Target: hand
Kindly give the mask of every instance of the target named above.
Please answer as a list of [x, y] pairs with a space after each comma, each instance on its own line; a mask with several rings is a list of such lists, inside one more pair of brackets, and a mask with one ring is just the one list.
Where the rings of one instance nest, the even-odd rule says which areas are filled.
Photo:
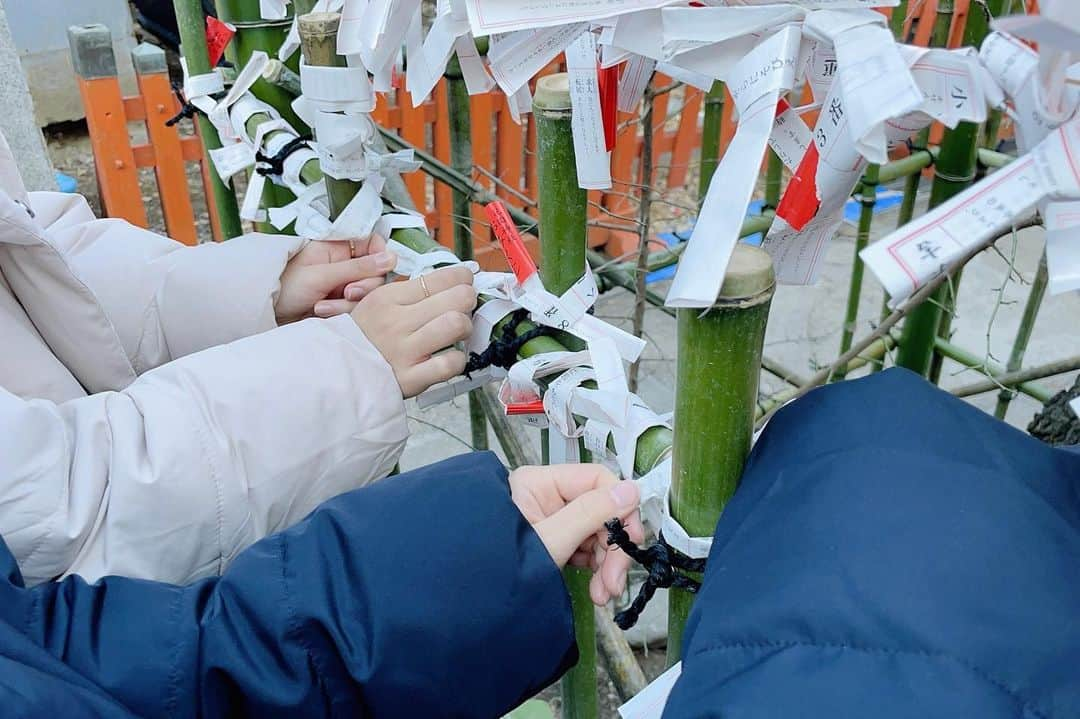
[[639, 494], [637, 486], [633, 482], [620, 480], [601, 465], [564, 465], [547, 467], [521, 467], [509, 476], [513, 501], [538, 534], [557, 565], [561, 568], [568, 563], [573, 566], [592, 569], [594, 573], [590, 581], [590, 597], [598, 607], [624, 592], [631, 559], [618, 548], [607, 544], [607, 532], [603, 524], [616, 516], [623, 521], [631, 538], [638, 543], [644, 541], [644, 529], [638, 514]]
[[370, 239], [354, 241], [356, 257], [350, 258], [351, 249], [348, 242], [310, 242], [289, 261], [281, 277], [281, 287], [274, 307], [279, 326], [314, 316], [326, 318], [350, 312], [362, 298], [384, 283], [387, 274], [396, 265], [396, 257], [386, 250], [385, 239], [373, 235]]
[[466, 360], [464, 353], [455, 350], [434, 354], [468, 338], [472, 332], [471, 314], [478, 301], [471, 270], [464, 266], [454, 266], [435, 271], [419, 279], [395, 283], [378, 288], [362, 300], [352, 313], [353, 319], [390, 365], [406, 399], [418, 395], [433, 385], [459, 375], [464, 371]]

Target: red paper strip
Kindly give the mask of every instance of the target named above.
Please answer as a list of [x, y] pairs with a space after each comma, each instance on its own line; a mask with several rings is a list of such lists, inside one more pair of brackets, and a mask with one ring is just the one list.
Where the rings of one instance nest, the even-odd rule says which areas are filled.
[[816, 184], [819, 156], [817, 145], [812, 141], [788, 185], [776, 212], [777, 216], [781, 217], [795, 230], [800, 231], [816, 216], [820, 205]]
[[236, 33], [235, 27], [212, 16], [208, 16], [206, 21], [207, 29], [207, 39], [208, 53], [211, 67], [217, 67], [223, 56], [226, 48]]
[[519, 283], [523, 284], [533, 275], [537, 272], [537, 267], [505, 206], [500, 202], [494, 202], [485, 206], [485, 212], [491, 224], [492, 229], [500, 243], [500, 247]]
[[601, 113], [605, 136], [606, 148], [609, 152], [614, 150], [616, 143], [616, 128], [619, 82], [619, 64], [608, 68], [601, 68], [598, 73], [598, 79]]
[[545, 410], [543, 400], [531, 401], [533, 402], [513, 404], [507, 406], [505, 411], [508, 416], [523, 415], [544, 414]]

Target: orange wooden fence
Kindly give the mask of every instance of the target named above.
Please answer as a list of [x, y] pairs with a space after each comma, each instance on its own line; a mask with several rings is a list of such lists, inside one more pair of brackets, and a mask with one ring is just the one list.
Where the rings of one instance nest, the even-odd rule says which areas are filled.
[[[165, 120], [175, 114], [179, 102], [172, 96], [161, 50], [144, 45], [137, 49], [136, 67], [139, 72], [139, 96], [122, 98], [114, 69], [111, 76], [79, 76], [79, 84], [86, 110], [104, 211], [145, 227], [147, 220], [138, 183], [138, 168], [154, 167], [168, 232], [173, 238], [192, 245], [197, 239], [185, 168], [186, 163], [202, 161], [201, 143], [196, 136], [179, 134], [178, 127], [165, 128]], [[687, 181], [701, 141], [699, 119], [704, 93], [688, 86], [655, 97], [653, 138], [656, 172], [652, 178], [640, 178], [639, 160], [643, 141], [636, 115], [619, 115], [617, 142], [612, 155], [612, 190], [590, 192], [590, 244], [617, 256], [633, 251], [638, 241], [635, 227], [637, 186], [647, 182], [659, 190], [682, 187]], [[471, 97], [474, 180], [494, 191], [503, 201], [536, 214], [532, 198], [536, 198], [536, 134], [531, 115], [526, 115], [521, 126], [514, 123], [502, 92]], [[397, 90], [379, 98], [373, 119], [413, 145], [424, 148], [449, 165], [450, 151], [446, 85], [443, 81], [429, 99], [414, 109], [405, 90]], [[417, 172], [404, 177], [414, 202], [425, 214], [430, 232], [444, 245], [452, 246], [454, 221], [450, 189]], [[486, 267], [502, 267], [501, 253], [495, 248], [483, 213], [475, 207], [471, 216], [477, 259]], [[938, 0], [912, 0], [907, 26], [915, 44], [927, 45]], [[958, 46], [970, 0], [957, 0], [949, 45]], [[725, 148], [734, 132], [731, 96], [725, 98], [721, 145]], [[132, 145], [127, 124], [144, 122], [150, 142]], [[655, 81], [659, 89], [673, 81], [660, 74]], [[209, 199], [207, 168], [203, 167], [203, 186]], [[541, 74], [559, 71], [559, 63], [554, 61]], [[1028, 11], [1037, 11], [1037, 0], [1026, 0]]]

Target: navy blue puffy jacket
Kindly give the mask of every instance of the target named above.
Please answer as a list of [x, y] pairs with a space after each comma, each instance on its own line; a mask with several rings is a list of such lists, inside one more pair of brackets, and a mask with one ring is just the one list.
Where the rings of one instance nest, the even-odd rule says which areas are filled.
[[183, 588], [111, 577], [91, 586], [77, 578], [26, 590], [8, 549], [0, 541], [0, 717], [82, 718], [177, 717], [491, 717], [500, 715], [556, 678], [577, 658], [568, 598], [561, 575], [535, 533], [511, 503], [504, 470], [492, 454], [462, 456], [331, 500], [295, 528], [262, 541], [243, 553], [222, 577]]
[[835, 718], [912, 719], [1074, 719], [1080, 716], [1080, 455], [1048, 447], [899, 369], [816, 391], [777, 414], [754, 449], [740, 488], [718, 525], [702, 591], [692, 612], [684, 645], [684, 672], [666, 708], [665, 719]]

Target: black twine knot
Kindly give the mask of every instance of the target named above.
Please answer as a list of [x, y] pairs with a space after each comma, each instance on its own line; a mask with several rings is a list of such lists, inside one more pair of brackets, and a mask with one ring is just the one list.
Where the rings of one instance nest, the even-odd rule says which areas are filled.
[[281, 176], [284, 172], [284, 164], [287, 158], [298, 149], [309, 147], [309, 138], [297, 136], [284, 145], [272, 156], [265, 155], [260, 149], [256, 153], [256, 166], [255, 171], [259, 174], [265, 176]]
[[[165, 123], [166, 127], [173, 127], [183, 120], [188, 119], [192, 119], [202, 111], [187, 99], [183, 93], [182, 84], [177, 82], [172, 82], [172, 88], [173, 92], [180, 105], [180, 111]], [[213, 99], [218, 100], [224, 97], [224, 93], [218, 93], [211, 96]]]
[[555, 332], [551, 327], [539, 326], [519, 335], [517, 331], [520, 324], [528, 319], [529, 313], [524, 309], [517, 309], [502, 327], [498, 337], [494, 337], [488, 347], [481, 353], [471, 352], [464, 371], [465, 376], [471, 378], [472, 373], [493, 366], [508, 370], [514, 365], [523, 346], [532, 340], [542, 336], [551, 336]]
[[648, 577], [642, 585], [638, 595], [627, 609], [615, 615], [614, 620], [621, 629], [628, 630], [636, 624], [641, 614], [659, 588], [679, 588], [696, 595], [701, 586], [699, 582], [677, 571], [702, 573], [705, 569], [706, 560], [690, 558], [667, 544], [661, 535], [656, 543], [646, 548], [640, 548], [631, 539], [619, 519], [615, 518], [605, 523], [605, 527], [608, 531], [608, 544], [617, 546], [648, 571]]

